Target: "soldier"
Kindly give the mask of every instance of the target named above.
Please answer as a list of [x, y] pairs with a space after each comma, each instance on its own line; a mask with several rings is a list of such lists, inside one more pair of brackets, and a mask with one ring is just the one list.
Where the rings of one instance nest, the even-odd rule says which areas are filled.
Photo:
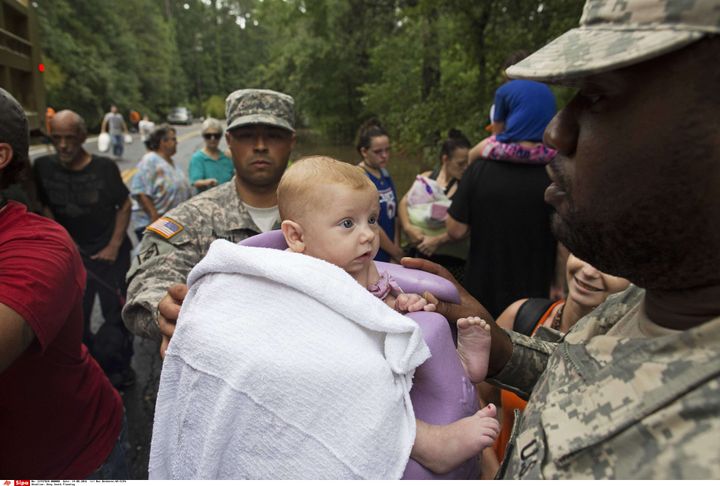
[[189, 272], [206, 253], [212, 241], [221, 238], [236, 242], [264, 231], [279, 227], [276, 191], [278, 183], [285, 170], [296, 139], [294, 127], [294, 99], [288, 95], [269, 90], [245, 89], [232, 92], [226, 100], [227, 127], [225, 137], [231, 152], [236, 174], [231, 181], [204, 192], [173, 209], [147, 227], [139, 249], [128, 274], [128, 301], [123, 310], [124, 321], [130, 330], [141, 336], [161, 339], [160, 354], [164, 356], [183, 299], [187, 290], [184, 284]]
[[[547, 170], [552, 180], [544, 197], [555, 209], [554, 231], [569, 250], [602, 271], [629, 279], [637, 285], [612, 297], [576, 325], [563, 339], [548, 330], [543, 341], [491, 327], [490, 382], [531, 397], [528, 406], [513, 432], [500, 476], [513, 479], [720, 478], [720, 453], [716, 445], [720, 432], [720, 225], [720, 35], [720, 0], [587, 1], [580, 25], [508, 70], [510, 76], [579, 87], [578, 93], [548, 126], [543, 140], [559, 152]], [[477, 352], [489, 343], [482, 327], [461, 320], [459, 347], [476, 382], [485, 364]], [[482, 306], [464, 292], [461, 306], [438, 306], [450, 319], [483, 313]], [[406, 265], [442, 273], [440, 269], [427, 262], [405, 260]]]

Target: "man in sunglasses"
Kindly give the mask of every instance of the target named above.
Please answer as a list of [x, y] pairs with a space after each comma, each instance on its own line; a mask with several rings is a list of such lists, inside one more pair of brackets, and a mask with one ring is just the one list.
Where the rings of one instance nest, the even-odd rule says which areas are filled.
[[[126, 234], [129, 222], [131, 206], [128, 192], [116, 163], [106, 157], [91, 154], [82, 148], [87, 136], [85, 121], [74, 111], [64, 110], [57, 113], [50, 122], [52, 143], [57, 153], [39, 158], [35, 161], [33, 170], [44, 215], [54, 219], [66, 229], [79, 248], [87, 274], [86, 288], [83, 300], [84, 326], [83, 341], [103, 367], [114, 385], [119, 388], [130, 386], [134, 381], [134, 374], [130, 366], [132, 352], [132, 336], [122, 324], [121, 313], [126, 291], [125, 276], [130, 266], [131, 243]], [[89, 327], [96, 294], [99, 296], [104, 322], [97, 334], [93, 335]]]
[[231, 93], [226, 100], [227, 125], [225, 138], [231, 153], [236, 174], [232, 180], [204, 192], [173, 209], [147, 227], [137, 255], [128, 274], [128, 300], [123, 312], [124, 322], [129, 329], [138, 335], [162, 340], [160, 352], [163, 357], [173, 331], [176, 319], [187, 289], [184, 283], [189, 272], [207, 252], [211, 242], [219, 238], [237, 242], [253, 235], [279, 227], [276, 193], [278, 183], [285, 170], [296, 139], [294, 127], [294, 99], [288, 95], [274, 91], [258, 89], [243, 89]]

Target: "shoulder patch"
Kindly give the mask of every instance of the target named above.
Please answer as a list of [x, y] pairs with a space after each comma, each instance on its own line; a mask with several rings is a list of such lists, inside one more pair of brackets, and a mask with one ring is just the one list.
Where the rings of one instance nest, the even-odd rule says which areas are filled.
[[166, 239], [169, 239], [184, 230], [183, 225], [168, 217], [161, 217], [145, 228], [146, 230], [151, 231]]

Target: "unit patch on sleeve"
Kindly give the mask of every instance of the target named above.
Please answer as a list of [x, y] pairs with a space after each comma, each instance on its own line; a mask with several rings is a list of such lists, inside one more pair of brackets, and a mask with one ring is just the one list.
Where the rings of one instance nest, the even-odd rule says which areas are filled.
[[146, 230], [151, 231], [161, 236], [166, 239], [169, 239], [184, 230], [184, 226], [168, 217], [161, 217], [145, 228]]

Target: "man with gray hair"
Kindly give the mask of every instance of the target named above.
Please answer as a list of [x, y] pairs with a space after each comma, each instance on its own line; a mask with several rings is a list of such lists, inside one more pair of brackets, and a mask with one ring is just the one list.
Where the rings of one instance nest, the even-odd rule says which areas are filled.
[[[50, 121], [51, 137], [56, 154], [37, 158], [33, 167], [38, 193], [44, 215], [57, 221], [68, 231], [77, 245], [87, 272], [86, 288], [83, 300], [84, 326], [83, 341], [106, 372], [114, 385], [119, 388], [130, 386], [134, 381], [134, 373], [130, 365], [133, 349], [133, 338], [122, 323], [121, 314], [126, 292], [125, 276], [130, 266], [131, 243], [126, 233], [129, 224], [131, 204], [128, 190], [115, 163], [107, 157], [91, 154], [82, 148], [87, 136], [86, 124], [81, 116], [71, 110], [61, 110]], [[91, 317], [96, 295], [99, 296], [104, 322], [95, 335], [91, 332]]]
[[128, 301], [122, 312], [126, 326], [138, 335], [162, 340], [160, 351], [162, 357], [169, 342], [181, 304], [187, 290], [185, 284], [188, 273], [200, 261], [213, 241], [220, 238], [236, 242], [264, 231], [279, 227], [276, 191], [280, 179], [285, 170], [296, 139], [294, 127], [294, 99], [288, 95], [270, 90], [256, 89], [243, 89], [231, 93], [226, 100], [227, 125], [225, 138], [231, 152], [236, 175], [232, 180], [204, 192], [173, 209], [147, 227], [137, 255], [128, 274]]
[[[530, 399], [521, 419], [516, 423], [499, 477], [515, 479], [718, 479], [720, 470], [720, 201], [720, 0], [587, 0], [580, 25], [507, 70], [509, 76], [577, 87], [578, 93], [547, 127], [543, 141], [558, 152], [547, 168], [552, 182], [544, 196], [555, 209], [554, 232], [570, 251], [602, 271], [628, 279], [636, 285], [616, 295], [585, 317], [564, 337], [541, 327], [545, 335], [531, 338], [491, 326], [490, 344], [480, 326], [460, 327], [458, 349], [466, 359], [474, 382], [481, 379], [488, 343], [491, 349], [488, 374], [490, 381]], [[440, 305], [438, 309], [451, 319], [487, 313], [465, 292], [461, 306]], [[408, 266], [443, 272], [422, 261], [406, 261]]]

